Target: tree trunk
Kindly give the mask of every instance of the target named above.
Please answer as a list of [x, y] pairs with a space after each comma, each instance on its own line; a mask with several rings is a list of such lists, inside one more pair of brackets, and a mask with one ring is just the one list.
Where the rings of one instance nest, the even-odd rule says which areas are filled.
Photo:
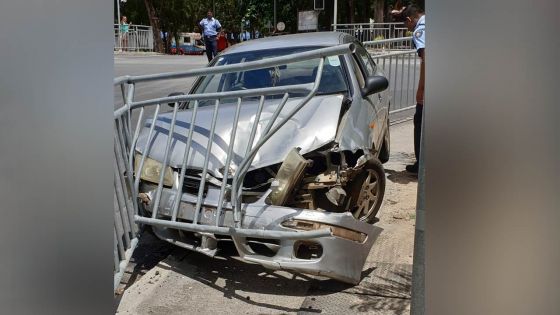
[[154, 51], [162, 53], [164, 52], [164, 45], [161, 36], [161, 30], [159, 24], [159, 19], [157, 16], [155, 9], [153, 5], [152, 0], [144, 0], [150, 23], [150, 25], [152, 28], [154, 40]]
[[376, 23], [379, 22], [379, 23], [384, 22], [384, 10], [385, 12], [384, 4], [384, 0], [375, 0], [374, 7], [374, 19]]
[[353, 24], [355, 20], [354, 18], [355, 16], [355, 9], [354, 0], [348, 0], [349, 10], [350, 23]]

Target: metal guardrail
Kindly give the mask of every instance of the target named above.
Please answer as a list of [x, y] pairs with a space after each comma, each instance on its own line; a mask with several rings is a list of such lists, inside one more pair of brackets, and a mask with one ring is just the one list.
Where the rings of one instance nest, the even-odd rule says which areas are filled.
[[[138, 241], [139, 228], [137, 224], [145, 224], [168, 227], [188, 231], [216, 233], [235, 236], [286, 239], [304, 239], [333, 235], [330, 228], [311, 231], [293, 232], [240, 228], [243, 211], [241, 205], [242, 183], [259, 149], [315, 95], [319, 87], [324, 62], [327, 57], [345, 54], [355, 50], [353, 43], [256, 61], [177, 72], [150, 75], [118, 77], [114, 79], [114, 85], [120, 87], [125, 105], [114, 111], [115, 127], [115, 237], [115, 290], [119, 283], [132, 252]], [[212, 122], [211, 127], [204, 132], [208, 139], [197, 199], [194, 219], [191, 224], [177, 219], [187, 169], [193, 138], [193, 127], [189, 127], [179, 178], [176, 187], [171, 188], [174, 193], [171, 218], [163, 218], [158, 215], [162, 194], [165, 171], [161, 173], [153, 201], [152, 214], [147, 218], [138, 199], [140, 179], [134, 172], [134, 158], [141, 129], [146, 121], [150, 121], [146, 116], [153, 110], [147, 139], [152, 139], [157, 118], [161, 110], [161, 104], [174, 103], [161, 170], [165, 170], [167, 166], [180, 102], [194, 101], [190, 125], [194, 127], [199, 107], [201, 100], [214, 100]], [[313, 83], [225, 92], [172, 96], [140, 101], [134, 101], [135, 85], [141, 82], [211, 75], [268, 68], [312, 59], [320, 59], [316, 77]], [[199, 223], [201, 212], [204, 188], [207, 183], [207, 168], [219, 109], [224, 99], [237, 99], [237, 104], [229, 144], [223, 149], [227, 152], [224, 169], [228, 170], [232, 160], [234, 143], [242, 100], [248, 97], [259, 97], [259, 104], [244, 157], [232, 177], [231, 185], [228, 184], [229, 175], [226, 170], [221, 184], [216, 219], [212, 226]], [[260, 137], [256, 137], [258, 124], [266, 96], [281, 95], [282, 99], [265, 127], [260, 132]], [[292, 92], [307, 93], [288, 113], [279, 117]], [[233, 211], [235, 226], [222, 226], [220, 220], [223, 211]], [[141, 153], [138, 169], [142, 170], [148, 154], [150, 141], [146, 141]], [[231, 202], [227, 205], [226, 191], [230, 191]]]
[[333, 24], [332, 27], [333, 31], [347, 33], [355, 37], [362, 42], [372, 41], [382, 39], [388, 39], [406, 37], [408, 31], [403, 23], [356, 23], [354, 24]]
[[153, 51], [154, 44], [153, 39], [153, 32], [151, 26], [137, 25], [129, 25], [129, 31], [125, 33], [119, 31], [119, 24], [114, 24], [114, 49], [117, 51]]

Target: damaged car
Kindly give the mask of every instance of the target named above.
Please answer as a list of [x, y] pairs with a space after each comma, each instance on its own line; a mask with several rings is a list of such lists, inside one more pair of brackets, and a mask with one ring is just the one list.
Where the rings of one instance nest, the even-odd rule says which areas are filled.
[[[138, 190], [144, 216], [150, 218], [140, 222], [151, 224], [154, 232], [158, 237], [179, 246], [213, 256], [218, 252], [220, 242], [234, 242], [241, 258], [271, 268], [325, 276], [349, 283], [358, 283], [367, 256], [381, 230], [375, 224], [385, 191], [385, 175], [383, 164], [388, 161], [390, 151], [388, 82], [382, 71], [360, 43], [351, 35], [334, 32], [289, 35], [255, 40], [232, 46], [214, 59], [208, 67], [228, 66], [295, 54], [350, 43], [354, 51], [341, 55], [303, 60], [272, 67], [199, 76], [187, 95], [225, 95], [229, 92], [255, 90], [312, 83], [320, 76], [317, 92], [291, 117], [287, 115], [307, 96], [304, 92], [292, 91], [283, 94], [222, 99], [219, 104], [213, 99], [186, 100], [170, 104], [173, 110], [144, 122], [135, 147], [134, 173], [139, 182]], [[242, 217], [236, 218], [233, 209], [235, 205], [234, 177], [242, 168], [244, 159], [255, 145], [272, 127], [272, 121], [287, 119], [255, 152], [239, 185]], [[265, 231], [262, 238], [254, 234], [243, 234], [244, 230]], [[180, 228], [181, 224], [197, 224], [200, 228]], [[286, 232], [275, 237], [274, 231]], [[327, 229], [328, 235], [318, 233]]]

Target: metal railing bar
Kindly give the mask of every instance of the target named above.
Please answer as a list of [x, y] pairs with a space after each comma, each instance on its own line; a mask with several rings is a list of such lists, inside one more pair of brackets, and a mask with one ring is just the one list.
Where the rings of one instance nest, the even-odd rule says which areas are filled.
[[235, 138], [237, 130], [240, 112], [242, 99], [238, 97], [238, 101], [234, 118], [232, 129], [230, 136], [230, 141], [228, 146], [228, 150], [226, 160], [224, 167], [223, 177], [219, 197], [218, 204], [216, 212], [216, 225], [218, 225], [219, 219], [221, 217], [226, 186], [227, 184], [229, 173], [229, 169], [231, 162], [232, 157]]
[[138, 243], [138, 238], [133, 238], [131, 242], [130, 248], [125, 251], [124, 258], [119, 264], [119, 271], [118, 273], [114, 275], [114, 290], [116, 290], [121, 279], [125, 271], [129, 261], [132, 256], [132, 254]]
[[136, 222], [157, 226], [161, 226], [165, 227], [194, 232], [203, 232], [244, 237], [266, 238], [283, 239], [310, 239], [331, 236], [332, 233], [330, 228], [310, 231], [304, 231], [300, 232], [267, 230], [251, 229], [242, 229], [230, 227], [221, 227], [210, 225], [203, 225], [192, 223], [179, 222], [135, 216]]
[[[410, 53], [407, 57], [408, 61], [407, 68], [407, 85], [405, 86], [409, 87], [410, 85], [410, 70], [411, 60], [411, 56]], [[406, 96], [406, 104], [409, 104], [409, 101], [410, 89], [407, 89]]]
[[[124, 198], [127, 208], [123, 208], [127, 213], [129, 222], [133, 222], [133, 214], [137, 206], [135, 198], [129, 197], [129, 192], [127, 188], [127, 184], [123, 174], [124, 174], [125, 170], [128, 178], [128, 185], [132, 188], [132, 170], [127, 169], [128, 164], [123, 160], [116, 158], [117, 161], [115, 170], [116, 174], [115, 175], [119, 181], [123, 194]], [[121, 148], [115, 143], [115, 154], [117, 157], [122, 155]], [[132, 224], [130, 224], [130, 231], [136, 232], [136, 227]]]
[[391, 111], [388, 113], [393, 114], [398, 113], [404, 111], [415, 108], [415, 105], [411, 105], [413, 106], [409, 106], [402, 108]]
[[[306, 83], [308, 84], [291, 85], [244, 90], [236, 91], [220, 92], [200, 94], [179, 95], [177, 96], [166, 97], [134, 102], [130, 104], [130, 109], [135, 109], [139, 107], [164, 103], [171, 103], [195, 100], [205, 100], [228, 99], [262, 96], [260, 95], [275, 95], [287, 93], [307, 93], [312, 90], [313, 83]], [[114, 117], [117, 118], [128, 110], [127, 106], [124, 106], [114, 111]]]
[[[159, 208], [160, 199], [162, 193], [166, 167], [167, 167], [169, 157], [169, 153], [173, 136], [177, 116], [178, 106], [177, 102], [173, 108], [173, 112], [168, 134], [167, 136], [167, 140], [164, 154], [163, 161], [161, 161], [161, 170], [157, 188], [154, 200], [154, 207], [155, 209]], [[152, 214], [152, 218], [156, 218], [156, 213], [155, 210]], [[155, 124], [155, 122], [152, 123]]]
[[[156, 107], [156, 108], [150, 128], [148, 133], [148, 137], [143, 149], [142, 156], [138, 169], [141, 174], [144, 165], [147, 154], [148, 148], [148, 146], [152, 137], [153, 133], [156, 123], [156, 119], [159, 113], [160, 108], [160, 104], [159, 103]], [[138, 191], [140, 179], [140, 174], [136, 174], [136, 176], [134, 186], [134, 191]]]
[[402, 42], [406, 41], [410, 41], [412, 40], [412, 36], [408, 36], [410, 37], [402, 37], [386, 39], [377, 40], [369, 41], [362, 42], [363, 45], [371, 45], [389, 43]]
[[[138, 120], [137, 121], [135, 130], [133, 138], [129, 152], [129, 168], [130, 170], [134, 170], [133, 159], [135, 152], [136, 145], [139, 137], [140, 129], [142, 122], [144, 114], [144, 107], [142, 107], [140, 111]], [[134, 190], [135, 186], [133, 184], [132, 180], [132, 176], [130, 176], [131, 178], [131, 190], [132, 188], [134, 194], [138, 194], [136, 190]], [[135, 174], [138, 175], [140, 174]]]
[[120, 255], [118, 251], [118, 243], [117, 236], [115, 228], [114, 229], [114, 272], [118, 272], [119, 266], [120, 258], [125, 256], [120, 256]]
[[189, 127], [188, 137], [183, 158], [182, 166], [180, 172], [179, 180], [179, 184], [177, 188], [177, 193], [175, 197], [175, 201], [173, 205], [172, 221], [176, 221], [178, 210], [180, 204], [182, 189], [184, 184], [184, 180], [187, 166], [189, 154], [192, 142], [192, 138], [199, 104], [198, 101], [195, 101], [191, 117], [191, 121]]
[[286, 93], [285, 93], [282, 99], [282, 100], [275, 110], [275, 111], [269, 121], [269, 122], [261, 134], [266, 135], [270, 131], [273, 125], [276, 121], [288, 100], [290, 94]]
[[258, 108], [255, 116], [255, 120], [252, 127], [247, 146], [245, 154], [245, 156], [247, 156], [252, 148], [256, 134], [257, 129], [260, 118], [264, 105], [265, 97], [261, 96]]
[[219, 99], [215, 101], [215, 106], [214, 110], [210, 129], [210, 133], [208, 137], [208, 142], [207, 144], [205, 157], [203, 166], [203, 170], [201, 176], [201, 180], [199, 188], [197, 201], [193, 223], [197, 224], [202, 204], [202, 200], [204, 191], [205, 183], [206, 185], [207, 168], [212, 147], [213, 139], [214, 136], [220, 102]]
[[[134, 98], [135, 86], [135, 84], [134, 84], [129, 85], [129, 86], [127, 98], [128, 103], [132, 102]], [[127, 130], [131, 129], [130, 128], [131, 122], [131, 110], [129, 106], [128, 115], [128, 123]], [[131, 141], [130, 138], [129, 141]]]
[[205, 76], [233, 72], [254, 70], [292, 63], [331, 56], [340, 55], [347, 53], [354, 53], [356, 46], [352, 43], [317, 49], [316, 49], [288, 55], [241, 63], [196, 69], [180, 72], [173, 72], [145, 75], [119, 77], [114, 79], [114, 85], [118, 84], [122, 82], [130, 83], [157, 80], [175, 79], [196, 76]]
[[[400, 57], [396, 56], [395, 57], [395, 67], [394, 78], [394, 82], [393, 87], [397, 85], [398, 71], [399, 60], [397, 59]], [[397, 89], [393, 88], [393, 100], [395, 105], [397, 105], [396, 99], [397, 93], [396, 95], [396, 90]]]
[[[120, 241], [124, 236], [123, 252], [125, 247], [128, 248], [130, 245], [130, 238], [126, 230], [125, 221], [122, 215], [122, 196], [119, 196], [118, 191], [114, 196], [114, 202], [116, 209], [114, 213], [114, 219], [116, 224], [117, 234]], [[116, 183], [115, 181], [115, 185], [119, 185]]]
[[[117, 249], [119, 254], [119, 258], [121, 258], [125, 256], [125, 252], [124, 245], [118, 231], [117, 230], [117, 224], [114, 224], [114, 233], [117, 244]], [[119, 207], [118, 206], [115, 200], [115, 207]], [[116, 216], [116, 213], [115, 214]], [[115, 219], [116, 221], [116, 218]]]

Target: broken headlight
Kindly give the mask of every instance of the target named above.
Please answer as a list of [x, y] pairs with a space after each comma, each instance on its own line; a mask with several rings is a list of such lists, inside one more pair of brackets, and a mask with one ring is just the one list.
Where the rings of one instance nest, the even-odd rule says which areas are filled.
[[[135, 157], [134, 170], [136, 176], [140, 176], [140, 179], [157, 184], [158, 185], [161, 174], [163, 164], [153, 159], [146, 157], [141, 171], [139, 169], [142, 158], [142, 154], [136, 153]], [[173, 186], [174, 180], [172, 167], [166, 166], [163, 181], [163, 185], [169, 187]]]
[[274, 180], [271, 185], [271, 189], [272, 191], [268, 199], [271, 204], [281, 206], [285, 204], [292, 193], [294, 188], [303, 177], [305, 168], [311, 163], [301, 156], [298, 148], [293, 148], [288, 154], [284, 160]]
[[346, 228], [328, 224], [310, 221], [295, 219], [290, 219], [281, 223], [282, 226], [287, 228], [306, 231], [330, 228], [332, 235], [338, 237], [353, 241], [360, 243], [364, 243], [367, 238], [367, 234], [349, 229]]

